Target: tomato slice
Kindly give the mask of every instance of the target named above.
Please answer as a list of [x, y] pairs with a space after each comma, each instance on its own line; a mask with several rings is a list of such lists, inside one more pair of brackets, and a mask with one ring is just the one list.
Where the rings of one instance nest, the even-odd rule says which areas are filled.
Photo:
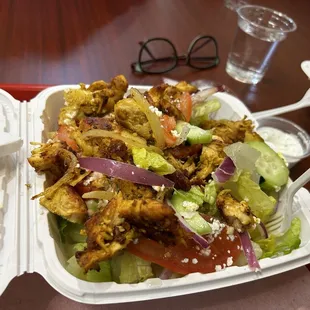
[[138, 239], [138, 243], [132, 243], [128, 245], [127, 250], [131, 253], [143, 259], [157, 264], [172, 271], [183, 275], [196, 272], [205, 273], [210, 273], [216, 271], [219, 267], [224, 268], [234, 263], [238, 258], [241, 252], [241, 244], [237, 233], [230, 236], [227, 235], [227, 230], [225, 227], [221, 233], [217, 236], [211, 244], [207, 251], [198, 245], [192, 240], [188, 241], [188, 246], [182, 245], [170, 246], [166, 246], [155, 241], [144, 237]]
[[177, 108], [181, 111], [184, 116], [186, 121], [189, 122], [192, 114], [192, 101], [191, 96], [188, 92], [184, 92], [181, 96], [180, 98], [180, 102], [177, 104]]
[[169, 146], [173, 146], [175, 143], [177, 139], [176, 137], [172, 135], [171, 130], [174, 130], [176, 127], [176, 122], [175, 118], [165, 114], [160, 118], [160, 122], [163, 127], [165, 141], [168, 147]]
[[65, 125], [60, 125], [57, 132], [57, 137], [59, 140], [64, 142], [75, 151], [78, 151], [79, 149], [79, 148], [75, 140], [71, 138], [70, 137], [70, 131], [69, 127]]

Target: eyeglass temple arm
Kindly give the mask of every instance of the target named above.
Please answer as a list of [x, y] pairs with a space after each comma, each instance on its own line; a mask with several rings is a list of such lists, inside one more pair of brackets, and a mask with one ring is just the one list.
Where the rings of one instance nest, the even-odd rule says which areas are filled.
[[[144, 45], [144, 48], [149, 55], [153, 60], [157, 60], [156, 59], [151, 52], [147, 46], [148, 45]], [[145, 42], [140, 41], [142, 42], [139, 42], [140, 46], [142, 47], [144, 43]]]
[[203, 43], [195, 48], [195, 49], [192, 50], [192, 53], [195, 53], [196, 52], [207, 44], [212, 40], [210, 39], [207, 40], [203, 42], [205, 43]]

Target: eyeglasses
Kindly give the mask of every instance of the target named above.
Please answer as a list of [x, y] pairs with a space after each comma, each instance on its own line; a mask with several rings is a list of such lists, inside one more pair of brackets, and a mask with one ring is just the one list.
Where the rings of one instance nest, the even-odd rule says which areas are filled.
[[218, 47], [215, 38], [211, 36], [201, 35], [198, 36], [190, 43], [187, 54], [178, 56], [176, 49], [172, 42], [165, 38], [152, 38], [144, 42], [138, 42], [141, 46], [138, 61], [131, 64], [132, 70], [137, 73], [158, 74], [169, 72], [179, 65], [186, 65], [199, 70], [209, 69], [219, 65]]

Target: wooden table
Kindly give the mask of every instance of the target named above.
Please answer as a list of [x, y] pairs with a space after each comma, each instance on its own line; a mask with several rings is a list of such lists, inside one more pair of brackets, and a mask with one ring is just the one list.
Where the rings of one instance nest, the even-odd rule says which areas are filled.
[[[264, 80], [256, 86], [239, 83], [228, 76], [225, 71], [225, 65], [236, 27], [237, 18], [235, 13], [224, 7], [222, 0], [131, 0], [108, 1], [100, 0], [52, 0], [48, 1], [34, 0], [2, 0], [0, 6], [0, 83], [47, 84], [58, 84], [83, 82], [87, 83], [100, 79], [108, 80], [113, 76], [121, 73], [125, 75], [131, 84], [153, 84], [162, 82], [162, 75], [147, 75], [137, 76], [131, 72], [130, 63], [137, 60], [139, 50], [138, 41], [154, 37], [168, 37], [175, 45], [179, 53], [186, 52], [188, 45], [197, 34], [213, 35], [219, 43], [220, 65], [212, 70], [198, 71], [184, 67], [179, 67], [164, 76], [174, 79], [192, 81], [199, 79], [213, 80], [228, 85], [253, 112], [285, 105], [298, 101], [310, 86], [310, 82], [300, 68], [300, 63], [309, 57], [310, 46], [309, 33], [310, 29], [309, 25], [310, 0], [287, 0], [275, 1], [259, 0], [254, 3], [265, 5], [286, 13], [295, 20], [298, 26], [297, 31], [290, 34], [286, 40], [280, 44]], [[294, 121], [310, 132], [310, 109], [306, 108], [283, 116]], [[291, 170], [293, 178], [299, 175], [310, 166], [310, 157], [302, 161]], [[0, 303], [1, 309], [8, 309], [12, 296], [5, 292], [1, 299], [5, 301], [4, 306]], [[15, 279], [11, 285], [17, 290], [21, 279]], [[35, 279], [43, 284], [42, 279], [27, 276], [27, 279]], [[22, 305], [10, 309], [26, 309]], [[36, 309], [44, 309], [38, 303]]]

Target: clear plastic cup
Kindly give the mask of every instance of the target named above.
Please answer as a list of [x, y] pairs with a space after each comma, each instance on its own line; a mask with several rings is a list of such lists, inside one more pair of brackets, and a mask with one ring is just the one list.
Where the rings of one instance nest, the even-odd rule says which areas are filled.
[[226, 72], [235, 79], [243, 83], [256, 84], [261, 81], [268, 68], [271, 59], [279, 43], [285, 39], [288, 33], [294, 31], [297, 27], [294, 21], [286, 15], [275, 10], [264, 7], [253, 5], [245, 5], [237, 8], [238, 18], [238, 26], [234, 41], [230, 52], [228, 56], [226, 67]]
[[[260, 118], [257, 120], [258, 124], [257, 131], [264, 139], [266, 143], [270, 145], [274, 150], [282, 154], [285, 158], [288, 164], [288, 167], [291, 168], [298, 162], [302, 159], [310, 156], [310, 137], [308, 133], [302, 128], [296, 124], [290, 121], [283, 118], [277, 117], [268, 117], [264, 118]], [[279, 134], [276, 130], [276, 132], [272, 133], [272, 129], [280, 130], [283, 134]]]

